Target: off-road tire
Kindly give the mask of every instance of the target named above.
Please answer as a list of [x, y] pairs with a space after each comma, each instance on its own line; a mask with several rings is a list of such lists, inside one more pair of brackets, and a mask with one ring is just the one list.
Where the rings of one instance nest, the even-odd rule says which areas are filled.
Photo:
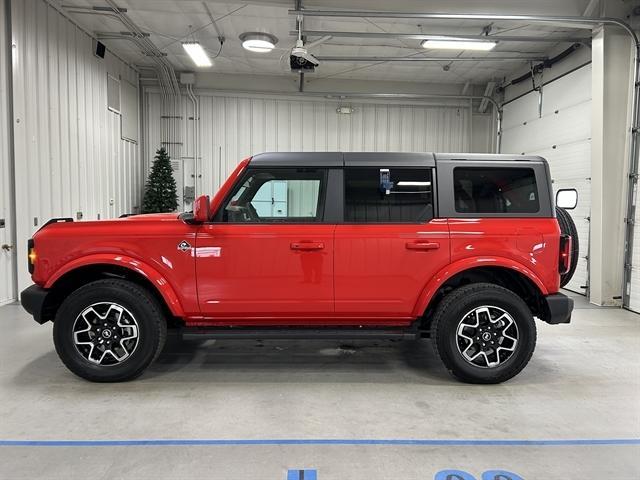
[[[60, 358], [69, 370], [80, 377], [93, 382], [116, 382], [130, 380], [140, 375], [157, 357], [163, 349], [167, 334], [167, 324], [166, 319], [158, 302], [150, 292], [136, 283], [119, 279], [105, 279], [92, 282], [76, 290], [67, 297], [57, 311], [54, 322], [53, 337], [56, 350]], [[127, 359], [115, 365], [99, 365], [91, 362], [80, 354], [74, 341], [73, 328], [76, 319], [86, 308], [101, 302], [112, 302], [123, 307], [133, 315], [138, 325], [138, 344]]]
[[561, 275], [560, 286], [563, 287], [571, 280], [575, 272], [579, 256], [579, 241], [576, 226], [571, 216], [565, 209], [556, 206], [556, 216], [562, 234], [570, 235], [572, 239], [571, 262], [569, 271]]
[[[446, 295], [436, 309], [431, 325], [431, 340], [436, 354], [442, 361], [449, 372], [458, 379], [464, 382], [478, 384], [496, 384], [510, 379], [519, 373], [528, 363], [535, 349], [537, 331], [531, 311], [522, 299], [510, 290], [494, 284], [486, 283], [477, 283], [458, 288]], [[489, 368], [482, 368], [467, 362], [457, 347], [457, 332], [458, 324], [466, 314], [475, 308], [487, 305], [492, 305], [504, 310], [511, 316], [517, 325], [519, 338], [512, 355], [500, 365]]]

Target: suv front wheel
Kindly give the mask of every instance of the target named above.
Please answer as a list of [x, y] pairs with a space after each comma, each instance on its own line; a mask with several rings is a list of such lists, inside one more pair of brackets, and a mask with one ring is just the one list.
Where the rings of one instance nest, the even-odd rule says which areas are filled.
[[528, 363], [534, 351], [536, 340], [536, 328], [531, 311], [521, 298], [511, 291], [497, 285], [486, 283], [479, 283], [461, 287], [448, 294], [436, 309], [431, 326], [431, 338], [436, 352], [450, 373], [464, 382], [489, 384], [503, 382], [518, 374]]
[[80, 377], [95, 382], [112, 382], [128, 380], [137, 377], [159, 354], [163, 348], [167, 332], [166, 320], [156, 299], [144, 288], [132, 282], [118, 279], [105, 279], [92, 282], [76, 290], [67, 297], [58, 310], [54, 321], [53, 336], [57, 353], [67, 368]]

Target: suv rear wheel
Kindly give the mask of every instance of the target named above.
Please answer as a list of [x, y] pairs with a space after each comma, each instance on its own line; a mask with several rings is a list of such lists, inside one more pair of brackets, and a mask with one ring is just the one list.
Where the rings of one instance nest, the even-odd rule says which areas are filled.
[[431, 338], [436, 352], [450, 373], [464, 382], [489, 384], [503, 382], [518, 374], [528, 363], [534, 351], [536, 340], [536, 329], [532, 313], [522, 299], [511, 291], [497, 285], [486, 283], [479, 283], [461, 287], [448, 294], [436, 309], [431, 326]]
[[118, 279], [106, 279], [90, 283], [80, 288], [67, 297], [58, 310], [54, 323], [53, 334], [56, 350], [63, 363], [75, 374], [90, 381], [101, 382], [112, 382], [128, 380], [137, 377], [160, 353], [164, 345], [167, 331], [166, 320], [157, 301], [147, 290], [132, 282]]

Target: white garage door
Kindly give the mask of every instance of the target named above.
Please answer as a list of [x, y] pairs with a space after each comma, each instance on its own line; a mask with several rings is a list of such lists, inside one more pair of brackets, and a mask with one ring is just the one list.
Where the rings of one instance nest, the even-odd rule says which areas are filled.
[[[5, 13], [4, 4], [0, 10], [0, 247], [4, 245], [8, 246], [0, 249], [0, 305], [13, 301], [15, 297], [15, 288], [13, 276], [14, 266], [14, 252], [9, 248], [17, 248], [13, 244], [13, 236], [11, 230], [12, 224], [11, 185], [10, 152], [9, 138], [9, 128], [11, 120], [9, 113], [8, 100], [7, 70], [10, 66], [7, 52], [5, 22]], [[20, 258], [24, 258], [26, 246], [22, 245], [19, 250]]]
[[552, 176], [554, 193], [561, 188], [575, 188], [578, 192], [578, 206], [570, 213], [577, 227], [580, 246], [580, 256], [574, 276], [566, 288], [577, 293], [586, 294], [588, 290], [588, 265], [589, 223], [591, 200], [591, 65], [587, 65], [544, 86], [541, 119], [538, 113], [539, 93], [532, 92], [504, 106], [502, 152], [542, 156], [548, 160]]
[[635, 312], [640, 313], [640, 207], [638, 203], [640, 196], [636, 194], [636, 206], [632, 249], [633, 247], [633, 254], [631, 262], [632, 267], [631, 274], [630, 285], [627, 287], [629, 296], [627, 308]]

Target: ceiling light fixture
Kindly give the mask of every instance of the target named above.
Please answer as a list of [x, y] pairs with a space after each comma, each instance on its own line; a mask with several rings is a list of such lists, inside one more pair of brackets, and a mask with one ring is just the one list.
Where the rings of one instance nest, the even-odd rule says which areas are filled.
[[182, 45], [184, 49], [191, 58], [197, 67], [209, 67], [213, 65], [211, 60], [199, 42], [194, 41], [192, 42], [183, 42]]
[[243, 48], [250, 51], [260, 53], [267, 53], [274, 49], [278, 41], [277, 37], [268, 33], [256, 32], [244, 32], [239, 37], [242, 42]]
[[430, 186], [432, 182], [426, 181], [399, 181], [396, 186], [416, 186], [414, 187]]
[[434, 40], [428, 39], [421, 42], [421, 46], [426, 49], [437, 49], [470, 50], [488, 51], [493, 49], [496, 46], [497, 42], [480, 40], [476, 41], [450, 40]]

